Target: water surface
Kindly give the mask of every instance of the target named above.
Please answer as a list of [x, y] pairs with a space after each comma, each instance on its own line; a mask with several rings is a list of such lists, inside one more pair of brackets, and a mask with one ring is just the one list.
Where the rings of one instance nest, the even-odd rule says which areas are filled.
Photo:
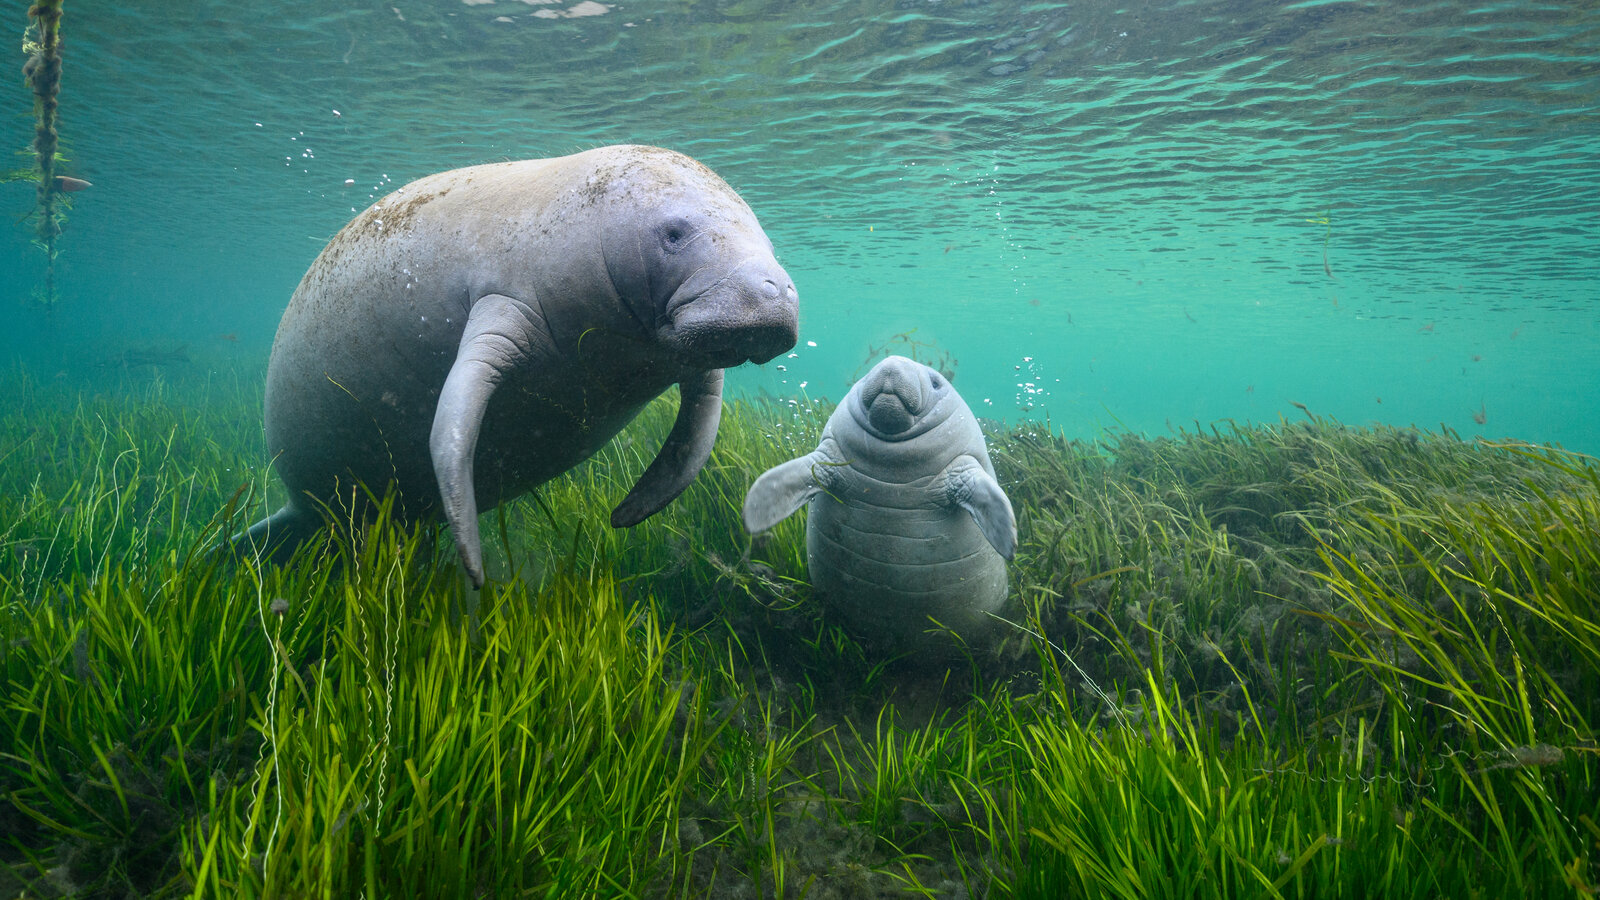
[[[1600, 282], [1594, 275], [1600, 212], [1600, 8], [1584, 3], [1135, 2], [1058, 4], [968, 0], [560, 3], [525, 0], [386, 0], [329, 13], [329, 4], [290, 0], [254, 3], [67, 4], [61, 128], [72, 173], [95, 184], [77, 196], [61, 247], [59, 305], [45, 312], [27, 304], [43, 266], [25, 223], [0, 229], [0, 353], [44, 374], [96, 381], [112, 370], [97, 365], [131, 347], [184, 348], [192, 367], [263, 366], [281, 309], [312, 257], [351, 215], [403, 182], [442, 169], [500, 159], [551, 156], [610, 142], [651, 142], [693, 154], [725, 176], [755, 208], [802, 293], [802, 335], [794, 357], [734, 373], [733, 386], [796, 398], [839, 397], [876, 347], [949, 360], [968, 402], [995, 419], [1045, 418], [1074, 436], [1116, 425], [1143, 431], [1302, 415], [1293, 402], [1353, 424], [1378, 421], [1545, 441], [1600, 453]], [[16, 78], [0, 98], [0, 142], [21, 151], [31, 138], [30, 99]], [[0, 185], [13, 221], [31, 206], [30, 186]], [[2, 14], [20, 34], [27, 4], [10, 2]]]

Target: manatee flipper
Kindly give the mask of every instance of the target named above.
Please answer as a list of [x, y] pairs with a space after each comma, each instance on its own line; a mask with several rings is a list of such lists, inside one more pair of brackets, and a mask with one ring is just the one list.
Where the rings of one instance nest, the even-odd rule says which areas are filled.
[[610, 519], [613, 528], [631, 527], [659, 511], [679, 495], [695, 478], [710, 456], [717, 434], [722, 405], [723, 370], [712, 368], [680, 382], [680, 407], [672, 429], [655, 458], [624, 499], [612, 512]]
[[430, 453], [441, 496], [444, 515], [454, 537], [456, 547], [473, 588], [481, 588], [484, 581], [477, 501], [474, 488], [473, 461], [485, 413], [492, 394], [509, 372], [542, 355], [554, 355], [556, 351], [538, 306], [496, 293], [480, 297], [472, 306], [456, 356], [438, 399], [430, 436]]
[[286, 561], [298, 546], [317, 531], [325, 523], [322, 517], [291, 500], [278, 510], [232, 538], [228, 544], [236, 555], [280, 563]]
[[833, 470], [847, 463], [838, 455], [832, 441], [824, 441], [815, 451], [772, 468], [761, 475], [749, 489], [743, 507], [743, 518], [747, 531], [753, 534], [768, 530], [798, 510], [817, 494], [827, 490]]
[[943, 505], [958, 506], [970, 513], [985, 537], [998, 553], [1008, 561], [1013, 559], [1017, 540], [1014, 513], [1008, 498], [998, 483], [972, 455], [962, 455], [953, 460], [934, 481], [934, 490], [942, 495]]

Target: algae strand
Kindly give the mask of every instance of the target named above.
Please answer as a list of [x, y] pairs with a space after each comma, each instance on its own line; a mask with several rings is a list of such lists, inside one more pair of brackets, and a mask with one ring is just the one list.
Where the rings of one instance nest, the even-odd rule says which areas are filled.
[[55, 172], [59, 139], [56, 125], [62, 63], [61, 58], [60, 27], [63, 0], [40, 0], [29, 8], [28, 14], [33, 23], [29, 30], [37, 30], [37, 40], [24, 39], [23, 50], [29, 57], [22, 70], [25, 83], [35, 96], [36, 126], [33, 147], [38, 159], [37, 243], [45, 250], [47, 261], [44, 284], [37, 297], [47, 305], [55, 302], [54, 269], [57, 238], [60, 234], [62, 216], [57, 207], [57, 196], [61, 191]]

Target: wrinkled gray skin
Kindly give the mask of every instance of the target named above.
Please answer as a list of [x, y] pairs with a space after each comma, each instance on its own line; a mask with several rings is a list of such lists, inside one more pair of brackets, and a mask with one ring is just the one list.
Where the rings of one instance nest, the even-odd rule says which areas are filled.
[[817, 596], [857, 634], [904, 648], [926, 648], [936, 643], [926, 635], [938, 622], [970, 642], [986, 634], [1007, 593], [1006, 562], [1015, 555], [1016, 527], [1011, 504], [996, 480], [981, 431], [971, 409], [937, 371], [909, 359], [891, 355], [856, 383], [830, 418], [816, 451], [768, 470], [751, 486], [742, 509], [746, 526], [753, 534], [770, 528], [808, 503], [807, 544], [809, 574]]
[[796, 290], [747, 204], [713, 172], [686, 156], [654, 147], [613, 145], [562, 158], [474, 166], [422, 178], [380, 200], [338, 233], [305, 274], [282, 319], [270, 359], [265, 398], [267, 444], [292, 500], [234, 540], [236, 545], [281, 554], [322, 525], [326, 511], [370, 513], [369, 498], [393, 489], [403, 518], [447, 520], [472, 585], [484, 580], [477, 514], [524, 493], [594, 454], [670, 384], [681, 386], [680, 413], [660, 453], [610, 517], [614, 527], [632, 526], [664, 507], [692, 481], [708, 457], [718, 428], [723, 368], [768, 360], [793, 346], [798, 330]]

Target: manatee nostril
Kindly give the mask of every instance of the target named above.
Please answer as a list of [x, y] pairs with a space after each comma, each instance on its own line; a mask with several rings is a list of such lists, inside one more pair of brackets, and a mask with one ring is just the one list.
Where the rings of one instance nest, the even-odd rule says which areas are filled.
[[[762, 295], [767, 299], [776, 299], [785, 292], [773, 279], [765, 279], [761, 286]], [[791, 286], [788, 290], [793, 290]]]

